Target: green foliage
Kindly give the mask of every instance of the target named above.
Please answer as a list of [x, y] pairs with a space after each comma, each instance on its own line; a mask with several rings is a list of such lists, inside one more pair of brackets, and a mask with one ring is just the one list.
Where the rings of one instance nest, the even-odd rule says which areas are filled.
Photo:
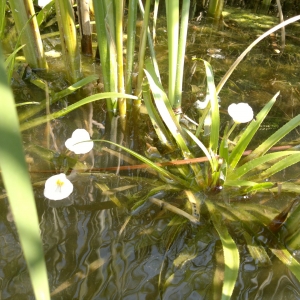
[[18, 232], [24, 256], [26, 260], [35, 296], [39, 300], [50, 298], [46, 267], [40, 234], [38, 218], [30, 179], [25, 158], [16, 109], [13, 96], [7, 81], [5, 69], [3, 63], [2, 53], [0, 51], [0, 92], [4, 100], [0, 112], [0, 164], [2, 177], [8, 197], [10, 205]]
[[224, 255], [224, 262], [225, 266], [223, 287], [222, 290], [222, 300], [230, 299], [238, 276], [239, 266], [239, 252], [237, 247], [235, 243], [229, 233], [226, 226], [224, 226], [221, 213], [216, 209], [212, 202], [206, 201], [205, 203], [209, 210], [213, 224], [217, 231], [220, 237], [222, 243]]

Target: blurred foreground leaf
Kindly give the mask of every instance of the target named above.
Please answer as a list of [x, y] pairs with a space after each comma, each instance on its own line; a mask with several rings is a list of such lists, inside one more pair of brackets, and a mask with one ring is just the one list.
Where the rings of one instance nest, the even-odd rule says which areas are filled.
[[17, 114], [13, 96], [7, 81], [1, 49], [0, 51], [0, 91], [2, 97], [0, 115], [0, 161], [1, 173], [4, 184], [9, 200], [14, 219], [18, 232], [25, 259], [27, 264], [34, 292], [36, 299], [50, 299], [46, 267], [44, 257], [37, 213], [34, 197], [25, 159]]

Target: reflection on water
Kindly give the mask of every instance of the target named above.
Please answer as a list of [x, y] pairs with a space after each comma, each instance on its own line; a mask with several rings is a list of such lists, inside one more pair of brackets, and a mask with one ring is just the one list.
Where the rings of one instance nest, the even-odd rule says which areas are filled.
[[[115, 208], [92, 211], [88, 210], [89, 202], [86, 192], [78, 197], [76, 191], [89, 190], [85, 181], [74, 184], [75, 190], [71, 205], [67, 206], [62, 205], [55, 207], [49, 205], [49, 201], [42, 198], [37, 199], [40, 216], [41, 231], [43, 239], [52, 299], [193, 299], [211, 299], [218, 286], [214, 284], [217, 276], [222, 276], [216, 272], [217, 261], [222, 255], [219, 238], [204, 214], [199, 227], [186, 222], [172, 244], [168, 245], [168, 239], [172, 231], [167, 226], [173, 215], [153, 205], [136, 217], [130, 220], [120, 234], [121, 229], [129, 214], [125, 208]], [[240, 227], [236, 226], [233, 233], [237, 242], [241, 241], [239, 248], [241, 255], [241, 263], [239, 275], [232, 299], [300, 299], [300, 284], [275, 256], [271, 256], [271, 264], [259, 265], [251, 256], [242, 238]], [[7, 217], [8, 211], [3, 200], [1, 206], [1, 281], [2, 299], [33, 299], [28, 275], [18, 242], [13, 222]], [[105, 201], [100, 194], [94, 193], [95, 202]], [[37, 189], [36, 194], [42, 194], [42, 190]], [[217, 267], [222, 269], [222, 264]]]

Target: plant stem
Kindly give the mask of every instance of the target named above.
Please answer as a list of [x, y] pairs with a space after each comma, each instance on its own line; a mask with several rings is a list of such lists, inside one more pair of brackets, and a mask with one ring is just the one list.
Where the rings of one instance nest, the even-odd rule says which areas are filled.
[[[137, 7], [137, 0], [129, 0], [128, 9], [128, 13], [127, 34], [127, 40], [126, 59], [125, 80], [125, 93], [130, 94], [132, 93], [132, 77], [133, 65], [134, 57], [135, 43], [136, 29]], [[128, 101], [127, 104], [131, 103], [131, 101]]]
[[[139, 48], [138, 67], [138, 73], [137, 84], [136, 88], [135, 95], [138, 96], [141, 94], [142, 90], [142, 82], [144, 74], [144, 70], [143, 72], [144, 67], [145, 55], [147, 36], [147, 32], [149, 20], [150, 10], [150, 0], [146, 0], [145, 12], [144, 13], [143, 25], [141, 33], [140, 44]], [[135, 101], [139, 101], [141, 100], [137, 100]]]
[[58, 24], [60, 33], [62, 52], [64, 61], [67, 72], [67, 76], [70, 83], [74, 83], [81, 79], [81, 63], [76, 31], [73, 9], [70, 1], [66, 0], [55, 0], [55, 4]]
[[[118, 92], [123, 94], [125, 90], [124, 85], [123, 59], [123, 13], [124, 9], [123, 0], [117, 0], [115, 1], [116, 11], [116, 41], [117, 63], [117, 80]], [[126, 99], [122, 98], [118, 99], [118, 106], [120, 117], [124, 119], [126, 115]], [[126, 128], [122, 128], [124, 133], [125, 129]]]
[[11, 10], [15, 23], [17, 30], [20, 35], [22, 31], [21, 39], [21, 43], [26, 45], [23, 49], [24, 54], [27, 62], [32, 68], [37, 68], [48, 69], [47, 63], [45, 57], [41, 38], [37, 21], [35, 15], [32, 19], [32, 17], [35, 13], [32, 1], [20, 0], [9, 0]]
[[81, 53], [87, 56], [92, 56], [92, 41], [91, 34], [92, 36], [90, 21], [90, 6], [89, 4], [90, 0], [77, 0], [77, 5], [79, 17], [79, 24], [81, 36]]
[[[94, 10], [96, 23], [97, 38], [99, 51], [100, 55], [101, 66], [102, 70], [104, 87], [105, 92], [110, 92], [110, 55], [108, 49], [108, 43], [105, 24], [105, 5], [103, 1], [94, 0], [93, 2], [94, 6]], [[111, 99], [107, 99], [106, 103], [108, 112], [111, 114], [109, 118], [112, 118], [113, 105]]]
[[233, 126], [231, 127], [226, 136], [223, 137], [226, 139], [228, 139], [231, 134], [237, 125], [239, 123], [234, 122]]
[[177, 66], [175, 89], [173, 108], [175, 110], [181, 109], [182, 95], [182, 89], [183, 79], [184, 67], [185, 53], [187, 37], [188, 25], [189, 16], [190, 0], [185, 0], [182, 4], [180, 32], [178, 51]]
[[174, 104], [175, 85], [176, 79], [177, 62], [178, 50], [178, 46], [179, 24], [179, 0], [166, 0], [167, 25], [168, 40], [169, 62], [169, 71], [168, 97], [172, 107]]

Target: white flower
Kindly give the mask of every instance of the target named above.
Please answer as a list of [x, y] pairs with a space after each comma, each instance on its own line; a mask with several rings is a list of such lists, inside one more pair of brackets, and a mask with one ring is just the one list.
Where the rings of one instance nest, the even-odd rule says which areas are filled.
[[38, 0], [38, 6], [42, 8], [52, 1], [53, 0]]
[[228, 112], [230, 116], [231, 116], [235, 123], [246, 123], [252, 120], [253, 118], [253, 111], [251, 107], [246, 103], [237, 103], [239, 104], [232, 103], [228, 108]]
[[[90, 136], [88, 132], [84, 129], [76, 129], [73, 133], [71, 138], [67, 139], [65, 143], [65, 146], [76, 154], [83, 154], [87, 153], [92, 150], [92, 149], [94, 145], [93, 141], [90, 140]], [[84, 141], [89, 141], [87, 142], [82, 142]]]
[[51, 200], [61, 200], [68, 197], [71, 194], [73, 190], [73, 184], [67, 179], [65, 174], [63, 173], [56, 175], [52, 176], [46, 180], [45, 184], [44, 195], [47, 198]]

